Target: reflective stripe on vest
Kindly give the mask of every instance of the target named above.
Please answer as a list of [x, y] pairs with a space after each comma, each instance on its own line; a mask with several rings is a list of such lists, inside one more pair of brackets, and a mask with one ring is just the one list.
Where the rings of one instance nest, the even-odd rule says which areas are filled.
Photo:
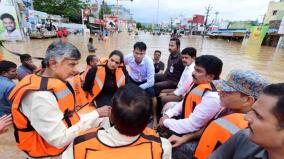
[[122, 86], [123, 84], [124, 86], [125, 79], [125, 75], [124, 74], [120, 77], [121, 78], [117, 80], [117, 86], [118, 88]]
[[227, 120], [224, 118], [220, 118], [214, 121], [214, 122], [218, 124], [218, 125], [222, 127], [226, 130], [228, 131], [232, 134], [234, 134], [240, 130], [240, 128], [239, 128], [231, 122]]
[[67, 87], [66, 89], [56, 93], [55, 94], [58, 100], [59, 100], [65, 97], [70, 94], [72, 94], [72, 93]]
[[248, 124], [244, 119], [244, 114], [238, 113], [232, 113], [234, 114], [227, 115], [217, 119], [211, 122], [207, 127], [203, 133], [200, 139], [195, 152], [195, 157], [198, 159], [206, 159], [210, 156], [212, 152], [229, 139], [229, 138], [240, 130], [246, 128]]
[[96, 80], [98, 85], [99, 85], [100, 90], [102, 90], [104, 84], [103, 83], [99, 78], [98, 75], [96, 75], [95, 80]]

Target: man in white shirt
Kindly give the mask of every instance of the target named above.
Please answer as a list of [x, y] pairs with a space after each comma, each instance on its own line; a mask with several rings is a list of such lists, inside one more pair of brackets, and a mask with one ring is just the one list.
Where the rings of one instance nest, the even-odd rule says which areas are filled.
[[194, 70], [194, 65], [195, 67], [194, 61], [196, 57], [196, 49], [192, 47], [188, 47], [184, 49], [183, 49], [181, 53], [181, 56], [183, 64], [185, 67], [179, 82], [176, 89], [166, 89], [162, 90], [160, 94], [161, 102], [162, 106], [169, 102], [173, 103], [181, 101], [184, 95], [188, 92], [193, 79], [192, 77], [192, 73]]
[[21, 38], [21, 33], [19, 29], [16, 29], [16, 23], [14, 18], [11, 14], [7, 13], [5, 13], [1, 15], [0, 19], [2, 20], [3, 24], [4, 28], [5, 26], [5, 31], [0, 35], [0, 39], [1, 38], [5, 40], [21, 40], [22, 36]]
[[[175, 134], [180, 135], [197, 131], [208, 123], [219, 111], [221, 109], [220, 104], [219, 95], [214, 86], [211, 82], [218, 79], [221, 73], [223, 64], [220, 59], [212, 55], [203, 55], [196, 58], [194, 70], [193, 75], [193, 84], [190, 89], [190, 90], [186, 95], [183, 101], [179, 102], [172, 108], [167, 111], [164, 116], [160, 119], [159, 126], [162, 128], [168, 128], [171, 132], [167, 135]], [[173, 117], [178, 117], [181, 119], [176, 119]]]
[[65, 149], [81, 131], [89, 129], [97, 126], [102, 123], [97, 119], [100, 117], [107, 116], [111, 107], [103, 107], [89, 113], [82, 115], [75, 113], [75, 102], [74, 91], [71, 86], [66, 80], [77, 72], [76, 67], [81, 56], [80, 52], [75, 46], [70, 43], [65, 43], [60, 40], [53, 43], [47, 48], [45, 60], [47, 67], [41, 76], [34, 75], [29, 75], [19, 82], [11, 93], [9, 99], [12, 104], [12, 110], [13, 120], [15, 127], [15, 137], [19, 148], [27, 153], [30, 157], [39, 158], [59, 158]]
[[154, 130], [146, 127], [150, 116], [151, 100], [143, 90], [135, 85], [128, 85], [118, 89], [118, 90], [114, 96], [111, 112], [110, 119], [113, 125], [110, 129], [92, 129], [82, 133], [74, 140], [73, 145], [70, 145], [63, 155], [63, 159], [80, 159], [85, 157], [88, 158], [99, 158], [104, 159], [109, 158], [140, 159], [148, 159], [152, 158], [171, 159], [171, 145], [168, 140], [157, 136]]
[[153, 89], [154, 83], [155, 70], [154, 68], [153, 61], [149, 56], [145, 55], [147, 47], [145, 43], [143, 42], [136, 42], [134, 45], [133, 50], [133, 54], [129, 54], [125, 56], [124, 61], [125, 65], [128, 65], [130, 69], [130, 75], [129, 73], [132, 83], [133, 83], [137, 85], [141, 88], [145, 90], [151, 97], [155, 97], [154, 87]]

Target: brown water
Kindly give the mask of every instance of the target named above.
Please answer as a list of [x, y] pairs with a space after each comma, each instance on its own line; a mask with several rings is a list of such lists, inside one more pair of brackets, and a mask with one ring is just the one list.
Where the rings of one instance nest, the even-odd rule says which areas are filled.
[[[284, 66], [284, 49], [278, 49], [270, 47], [252, 48], [254, 47], [242, 47], [242, 43], [234, 42], [230, 42], [223, 40], [210, 39], [206, 38], [203, 39], [199, 36], [181, 37], [181, 48], [188, 47], [188, 46], [195, 47], [198, 51], [198, 55], [209, 54], [215, 55], [223, 60], [224, 65], [222, 75], [223, 78], [231, 69], [249, 69], [257, 71], [273, 83], [278, 82], [283, 82], [284, 78], [284, 74], [283, 70]], [[111, 51], [117, 49], [121, 51], [125, 54], [131, 53], [133, 49], [133, 44], [137, 41], [144, 41], [147, 45], [147, 54], [152, 57], [154, 50], [162, 50], [162, 61], [166, 63], [169, 55], [168, 48], [168, 44], [170, 39], [169, 35], [154, 36], [149, 34], [140, 33], [138, 37], [130, 36], [127, 33], [113, 34], [107, 41], [98, 41], [96, 36], [94, 38], [94, 44], [98, 49], [96, 53], [97, 57], [107, 57]], [[25, 42], [13, 42], [5, 43], [5, 46], [11, 50], [23, 53], [28, 53], [33, 56], [44, 57], [45, 51], [50, 43], [57, 39], [36, 39]], [[23, 158], [23, 153], [16, 148], [14, 138], [12, 132], [12, 126], [8, 133], [0, 136], [0, 158]], [[87, 47], [88, 38], [78, 35], [73, 35], [68, 37], [68, 41], [72, 43], [78, 47], [82, 54], [83, 58], [80, 60], [79, 69], [83, 70], [85, 63], [85, 59], [88, 54]], [[5, 53], [5, 59], [14, 61], [18, 64], [20, 64], [18, 57]], [[41, 61], [34, 60], [34, 63], [39, 65]]]

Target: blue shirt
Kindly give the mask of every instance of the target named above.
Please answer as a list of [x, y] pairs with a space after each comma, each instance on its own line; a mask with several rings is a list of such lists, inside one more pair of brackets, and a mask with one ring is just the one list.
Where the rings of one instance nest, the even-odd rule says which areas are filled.
[[143, 89], [146, 89], [154, 86], [154, 79], [155, 71], [153, 61], [149, 56], [145, 55], [145, 56], [140, 64], [137, 64], [135, 61], [134, 56], [133, 54], [129, 54], [125, 56], [124, 61], [125, 65], [127, 65], [129, 66], [131, 70], [130, 72], [130, 76], [134, 81], [138, 82], [142, 82], [146, 81], [146, 83], [140, 85], [139, 87]]
[[33, 70], [31, 70], [23, 65], [22, 65], [18, 67], [17, 72], [17, 77], [19, 81], [23, 79], [26, 75], [33, 74]]
[[10, 93], [11, 90], [15, 87], [15, 83], [13, 81], [6, 77], [2, 76], [0, 76], [0, 117], [6, 114], [11, 114], [11, 104], [8, 99], [8, 97]]

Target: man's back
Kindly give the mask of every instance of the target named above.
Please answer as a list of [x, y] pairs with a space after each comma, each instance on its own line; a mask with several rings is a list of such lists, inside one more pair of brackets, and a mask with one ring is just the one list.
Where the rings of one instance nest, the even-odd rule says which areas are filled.
[[[103, 129], [98, 131], [94, 129], [85, 133], [89, 136], [93, 136], [91, 134], [96, 134], [92, 140], [91, 145], [79, 145], [83, 138], [85, 139], [85, 137], [79, 136], [74, 140], [73, 147], [75, 156], [81, 156], [83, 152], [80, 151], [80, 148], [87, 146], [86, 149], [93, 149], [95, 146], [97, 151], [92, 152], [89, 154], [89, 150], [87, 155], [96, 155], [102, 156], [107, 159], [111, 153], [114, 158], [119, 158], [120, 155], [126, 158], [126, 157], [133, 158], [128, 155], [136, 152], [136, 156], [137, 155], [142, 152], [144, 153], [138, 157], [146, 158], [148, 152], [153, 153], [153, 158], [159, 152], [163, 159], [170, 159], [171, 155], [171, 145], [167, 139], [157, 137], [153, 135], [149, 134], [148, 135], [146, 131], [140, 135], [132, 136], [132, 137], [121, 134], [113, 127], [105, 130]], [[69, 159], [74, 155], [71, 153], [72, 148], [69, 147], [65, 153], [64, 152], [63, 158]], [[151, 148], [152, 150], [148, 151], [147, 144], [153, 142]], [[156, 140], [144, 142], [147, 140], [147, 136], [149, 136], [153, 139], [154, 137]], [[162, 144], [162, 149], [157, 148], [161, 146], [158, 145]], [[120, 152], [130, 152], [125, 154]], [[156, 144], [157, 147], [152, 146]], [[161, 143], [158, 142], [159, 139]], [[73, 159], [77, 159], [76, 157]]]

